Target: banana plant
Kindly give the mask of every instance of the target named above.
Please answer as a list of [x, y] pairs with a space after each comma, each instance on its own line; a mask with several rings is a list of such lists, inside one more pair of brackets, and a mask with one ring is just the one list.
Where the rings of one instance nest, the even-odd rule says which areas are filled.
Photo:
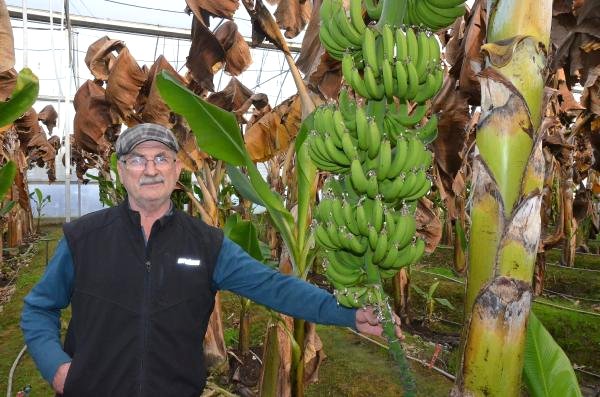
[[[311, 235], [308, 231], [311, 204], [316, 190], [315, 180], [316, 168], [309, 159], [306, 147], [302, 144], [312, 120], [311, 115], [306, 118], [296, 140], [296, 167], [298, 186], [298, 209], [296, 222], [292, 215], [286, 208], [282, 199], [278, 194], [272, 191], [269, 185], [263, 178], [249, 156], [244, 144], [241, 132], [234, 115], [206, 102], [182, 85], [168, 73], [162, 72], [156, 78], [157, 86], [162, 97], [173, 111], [185, 117], [195, 135], [199, 147], [208, 154], [227, 163], [228, 174], [238, 190], [248, 199], [266, 208], [272, 222], [279, 232], [289, 253], [294, 274], [301, 278], [306, 278], [314, 257], [310, 254], [311, 246]], [[297, 390], [296, 395], [303, 395], [303, 363], [301, 355], [295, 355], [292, 364], [293, 369], [292, 380]], [[304, 320], [294, 320], [294, 344], [304, 347]], [[247, 175], [241, 172], [237, 167], [244, 167]]]
[[424, 291], [417, 286], [412, 284], [412, 288], [425, 300], [425, 308], [426, 306], [425, 315], [426, 313], [425, 322], [429, 323], [433, 321], [434, 312], [436, 303], [446, 307], [451, 310], [454, 310], [455, 308], [447, 299], [443, 298], [436, 297], [435, 294], [440, 282], [437, 281], [431, 284], [427, 292]]
[[16, 85], [9, 100], [5, 102], [0, 102], [0, 127], [5, 126], [10, 124], [23, 115], [33, 104], [37, 98], [39, 91], [39, 81], [36, 75], [28, 68], [23, 68], [17, 76]]
[[[465, 326], [463, 330], [461, 363], [452, 395], [459, 396], [519, 396], [521, 392], [521, 378], [527, 334], [527, 325], [530, 314], [532, 291], [531, 283], [540, 235], [540, 214], [544, 167], [541, 137], [544, 133], [544, 90], [552, 13], [552, 0], [535, 0], [524, 2], [509, 0], [493, 0], [487, 2], [487, 43], [482, 46], [486, 66], [480, 73], [482, 111], [476, 138], [476, 153], [473, 166], [471, 225], [468, 259], [468, 278], [465, 305]], [[572, 377], [565, 381], [571, 382], [570, 390], [578, 389], [576, 380]], [[545, 371], [529, 372], [535, 376]], [[536, 341], [535, 332], [529, 340]]]
[[30, 199], [34, 200], [37, 216], [36, 233], [40, 234], [39, 233], [40, 229], [40, 222], [42, 214], [43, 208], [48, 205], [51, 201], [51, 196], [47, 194], [44, 198], [42, 191], [38, 188], [35, 188], [29, 195]]

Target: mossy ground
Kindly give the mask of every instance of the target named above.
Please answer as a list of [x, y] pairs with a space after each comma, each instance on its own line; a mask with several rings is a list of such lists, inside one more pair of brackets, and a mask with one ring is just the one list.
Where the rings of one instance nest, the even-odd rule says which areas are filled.
[[[548, 266], [545, 286], [547, 290], [567, 294], [573, 297], [549, 295], [538, 298], [533, 307], [534, 311], [574, 363], [593, 373], [600, 374], [600, 289], [600, 260], [600, 256], [578, 254], [576, 267], [593, 270], [567, 269], [556, 266], [561, 252], [550, 251], [547, 255]], [[323, 342], [326, 359], [320, 369], [318, 382], [307, 387], [306, 392], [307, 397], [334, 396], [401, 396], [401, 387], [392, 362], [383, 348], [341, 328], [318, 326], [318, 332]], [[451, 268], [453, 251], [442, 246], [411, 271], [411, 282], [425, 290], [435, 281], [441, 281], [434, 296], [447, 299], [456, 307], [452, 311], [440, 305], [435, 306], [433, 316], [423, 327], [412, 327], [414, 331], [427, 330], [422, 334], [407, 335], [405, 344], [408, 354], [429, 362], [438, 341], [443, 348], [436, 362], [437, 366], [451, 373], [456, 370], [458, 358], [454, 342], [458, 337], [463, 316], [462, 306], [464, 285], [433, 274], [434, 268]], [[0, 322], [0, 388], [4, 392], [10, 368], [24, 343], [18, 324], [23, 298], [43, 273], [45, 265], [45, 241], [36, 241], [32, 257], [24, 259], [15, 282], [16, 289], [10, 300], [2, 304]], [[416, 362], [410, 362], [417, 382], [418, 395], [432, 397], [448, 395], [453, 382]], [[34, 396], [53, 396], [52, 391], [36, 370], [31, 359], [26, 353], [16, 369], [13, 381], [13, 392], [31, 384]], [[225, 334], [228, 347], [236, 349], [239, 318], [240, 298], [230, 293], [222, 293]], [[269, 311], [259, 305], [251, 304], [251, 344], [259, 351], [270, 316]], [[411, 313], [415, 324], [421, 324], [426, 312], [424, 299], [412, 290], [411, 295]], [[53, 241], [48, 243], [50, 255], [60, 235], [60, 227], [45, 226], [43, 230]], [[600, 380], [577, 371], [578, 378], [592, 390], [596, 387], [600, 390]], [[591, 313], [587, 314], [549, 306], [548, 303]], [[63, 317], [63, 328], [68, 320], [68, 311]], [[222, 387], [230, 387], [223, 382]]]

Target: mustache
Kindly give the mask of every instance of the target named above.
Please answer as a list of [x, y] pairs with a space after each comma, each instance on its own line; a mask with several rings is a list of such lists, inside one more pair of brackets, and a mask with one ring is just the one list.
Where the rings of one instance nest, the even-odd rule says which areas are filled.
[[142, 186], [151, 184], [162, 183], [164, 182], [164, 178], [159, 175], [155, 175], [157, 176], [142, 176], [139, 180], [139, 185]]

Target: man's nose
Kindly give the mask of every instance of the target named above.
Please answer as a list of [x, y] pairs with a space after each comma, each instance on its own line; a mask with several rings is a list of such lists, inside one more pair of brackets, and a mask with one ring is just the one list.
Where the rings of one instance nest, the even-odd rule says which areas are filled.
[[144, 169], [144, 174], [151, 175], [156, 175], [158, 172], [154, 160], [147, 160], [146, 163], [146, 165]]

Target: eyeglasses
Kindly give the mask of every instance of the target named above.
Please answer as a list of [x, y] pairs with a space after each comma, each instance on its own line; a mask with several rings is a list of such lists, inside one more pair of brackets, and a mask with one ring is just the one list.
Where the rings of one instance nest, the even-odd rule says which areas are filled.
[[141, 171], [145, 169], [148, 163], [148, 162], [152, 161], [157, 169], [161, 170], [165, 170], [169, 169], [176, 160], [165, 155], [159, 154], [152, 159], [148, 159], [143, 156], [133, 156], [123, 160], [118, 160], [124, 163], [127, 169], [135, 171]]

